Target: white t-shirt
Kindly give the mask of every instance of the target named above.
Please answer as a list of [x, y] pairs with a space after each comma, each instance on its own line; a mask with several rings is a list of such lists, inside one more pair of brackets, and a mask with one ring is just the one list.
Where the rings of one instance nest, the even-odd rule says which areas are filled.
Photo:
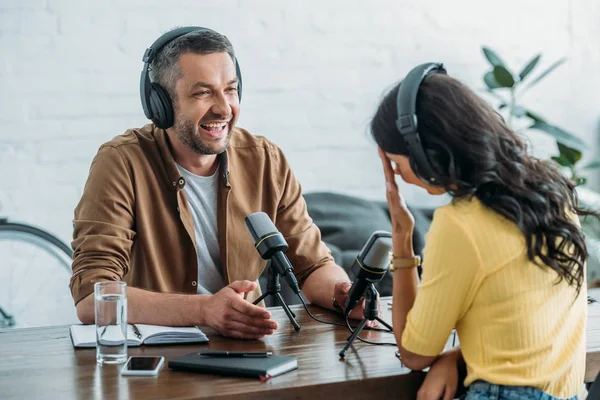
[[199, 294], [213, 294], [226, 286], [220, 262], [220, 250], [218, 240], [217, 211], [218, 185], [218, 170], [211, 176], [207, 177], [195, 175], [178, 164], [176, 165], [186, 181], [184, 189], [193, 218], [196, 245], [198, 260], [198, 281], [197, 290]]

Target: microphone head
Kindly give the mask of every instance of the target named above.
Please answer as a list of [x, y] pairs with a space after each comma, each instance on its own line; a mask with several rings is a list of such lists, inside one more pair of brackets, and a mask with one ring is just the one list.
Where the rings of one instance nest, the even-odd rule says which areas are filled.
[[257, 212], [247, 216], [245, 219], [245, 223], [246, 227], [250, 234], [255, 244], [262, 238], [270, 234], [277, 233], [279, 232], [267, 214], [263, 212]]
[[391, 233], [383, 231], [375, 231], [371, 236], [357, 257], [356, 279], [364, 279], [371, 283], [375, 283], [381, 280], [389, 268], [389, 254], [392, 248], [392, 237]]
[[391, 233], [384, 231], [375, 231], [371, 236], [357, 257], [352, 268], [355, 273], [355, 278], [349, 291], [347, 300], [343, 311], [345, 315], [349, 315], [352, 310], [364, 294], [366, 289], [370, 284], [374, 284], [382, 280], [389, 268], [389, 253], [392, 248], [392, 237]]
[[385, 269], [389, 268], [389, 253], [392, 247], [392, 237], [388, 232], [378, 231], [372, 234], [373, 240], [370, 247], [366, 249], [363, 260], [365, 264], [372, 268]]
[[257, 250], [263, 259], [270, 259], [277, 251], [285, 251], [288, 249], [288, 245], [283, 236], [277, 229], [268, 215], [263, 212], [257, 212], [247, 216], [245, 219], [245, 224], [247, 229], [251, 236]]

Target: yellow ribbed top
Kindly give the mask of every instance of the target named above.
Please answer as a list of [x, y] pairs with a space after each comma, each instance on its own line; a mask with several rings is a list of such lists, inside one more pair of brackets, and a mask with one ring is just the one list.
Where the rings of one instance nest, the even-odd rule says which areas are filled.
[[570, 397], [577, 394], [583, 384], [586, 357], [585, 334], [587, 311], [587, 292], [584, 285], [577, 299], [575, 289], [564, 281], [556, 284], [557, 274], [548, 267], [542, 268], [528, 260], [524, 236], [515, 224], [483, 205], [476, 199], [455, 202], [436, 210], [432, 224], [426, 238], [422, 279], [414, 305], [407, 317], [407, 323], [402, 339], [403, 347], [416, 354], [434, 356], [441, 353], [452, 329], [456, 328], [468, 372], [465, 385], [480, 379], [496, 384], [532, 386], [556, 397]]

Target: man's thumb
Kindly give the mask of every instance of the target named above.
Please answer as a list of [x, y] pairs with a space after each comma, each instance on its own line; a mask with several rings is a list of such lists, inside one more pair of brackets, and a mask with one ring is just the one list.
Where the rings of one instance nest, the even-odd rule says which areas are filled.
[[256, 282], [248, 281], [249, 280], [245, 280], [241, 281], [236, 281], [230, 284], [229, 287], [239, 293], [244, 293], [253, 291], [256, 287], [257, 286]]
[[352, 282], [342, 282], [340, 286], [340, 290], [341, 290], [343, 294], [348, 294], [349, 291], [352, 285]]

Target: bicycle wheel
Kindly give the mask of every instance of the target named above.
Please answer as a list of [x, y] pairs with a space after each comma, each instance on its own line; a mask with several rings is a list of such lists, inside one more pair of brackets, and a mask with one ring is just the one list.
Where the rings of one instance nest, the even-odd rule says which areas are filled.
[[0, 239], [17, 240], [28, 242], [43, 248], [55, 257], [60, 263], [66, 267], [69, 272], [71, 271], [71, 261], [73, 256], [73, 252], [71, 248], [55, 236], [41, 229], [22, 223], [10, 222], [6, 219], [0, 219]]
[[68, 283], [71, 273], [72, 249], [57, 237], [39, 228], [26, 224], [0, 219], [0, 254], [4, 255], [0, 271], [0, 328], [38, 326], [77, 322], [74, 309], [68, 288]]

